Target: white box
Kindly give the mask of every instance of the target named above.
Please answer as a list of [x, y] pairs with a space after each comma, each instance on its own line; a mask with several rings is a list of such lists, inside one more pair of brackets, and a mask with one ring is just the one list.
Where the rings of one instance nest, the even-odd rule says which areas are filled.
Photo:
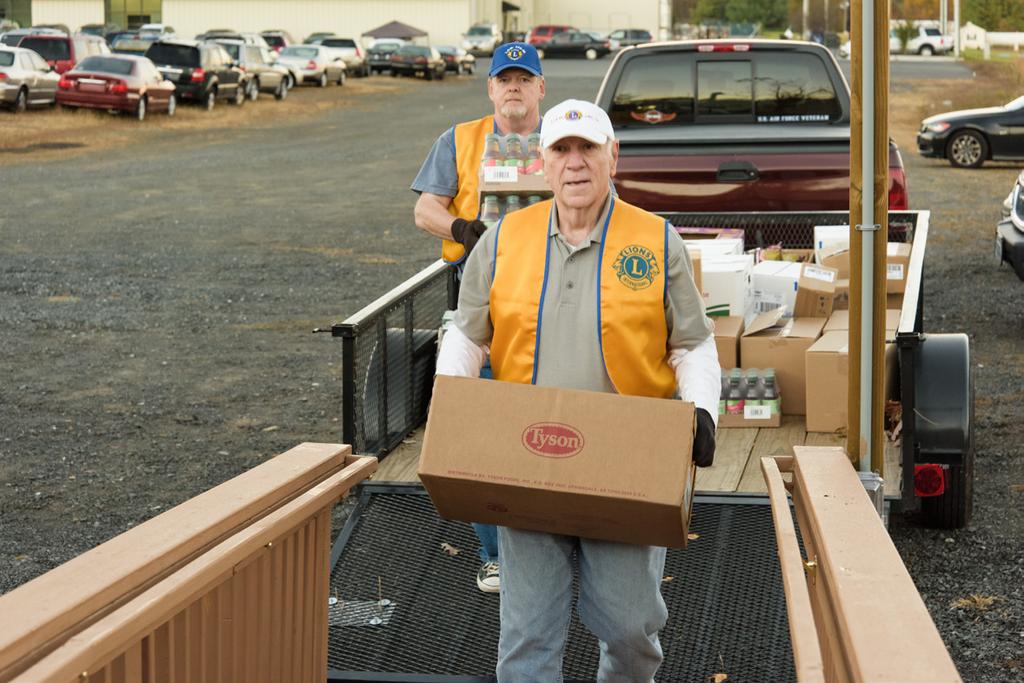
[[747, 318], [751, 304], [751, 272], [753, 268], [753, 255], [731, 255], [705, 260], [702, 256], [702, 280], [704, 301], [708, 315], [719, 316], [739, 316]]
[[752, 314], [757, 315], [781, 307], [785, 308], [785, 317], [793, 316], [798, 286], [803, 264], [779, 261], [764, 261], [754, 266], [752, 273]]
[[735, 238], [722, 238], [724, 239], [704, 240], [684, 240], [686, 246], [689, 251], [697, 250], [701, 255], [702, 259], [710, 260], [719, 256], [738, 255], [743, 255], [744, 240]]
[[850, 227], [846, 225], [830, 226], [814, 226], [814, 235], [815, 262], [821, 264], [824, 257], [839, 251], [848, 251], [850, 247]]

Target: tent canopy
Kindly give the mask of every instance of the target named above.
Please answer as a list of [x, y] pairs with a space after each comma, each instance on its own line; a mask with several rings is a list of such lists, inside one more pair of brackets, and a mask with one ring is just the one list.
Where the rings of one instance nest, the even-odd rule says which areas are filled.
[[376, 28], [362, 34], [363, 37], [380, 38], [393, 38], [407, 40], [411, 40], [418, 37], [426, 37], [429, 33], [395, 20]]

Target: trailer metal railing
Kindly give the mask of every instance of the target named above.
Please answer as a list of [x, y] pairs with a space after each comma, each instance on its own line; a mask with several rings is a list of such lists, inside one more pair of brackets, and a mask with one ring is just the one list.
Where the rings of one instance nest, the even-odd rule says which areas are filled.
[[343, 384], [342, 389], [342, 441], [353, 445], [354, 452], [381, 456], [388, 452], [425, 420], [431, 392], [438, 332], [445, 309], [455, 308], [451, 300], [453, 270], [442, 261], [438, 260], [345, 320], [332, 326], [331, 335], [342, 339]]

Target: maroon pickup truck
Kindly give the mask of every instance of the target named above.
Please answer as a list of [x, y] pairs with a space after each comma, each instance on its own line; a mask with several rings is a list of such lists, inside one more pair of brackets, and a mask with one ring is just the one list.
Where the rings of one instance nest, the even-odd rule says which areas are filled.
[[[664, 212], [848, 210], [849, 203], [850, 96], [848, 83], [831, 53], [821, 45], [794, 41], [752, 40], [710, 40], [647, 44], [619, 51], [605, 77], [595, 102], [609, 113], [620, 142], [620, 155], [615, 182], [620, 197], [647, 210]], [[889, 210], [908, 209], [905, 171], [897, 146], [889, 141]]]

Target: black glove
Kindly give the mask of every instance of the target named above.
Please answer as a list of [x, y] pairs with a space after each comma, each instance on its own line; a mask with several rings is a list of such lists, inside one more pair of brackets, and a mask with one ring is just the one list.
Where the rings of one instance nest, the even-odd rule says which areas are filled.
[[696, 408], [696, 430], [693, 443], [693, 461], [699, 467], [710, 467], [713, 463], [715, 452], [715, 426], [711, 414], [701, 408]]
[[451, 225], [451, 231], [453, 240], [463, 245], [465, 249], [465, 253], [467, 257], [472, 251], [479, 239], [487, 229], [486, 224], [479, 220], [468, 221], [461, 218], [456, 218]]

